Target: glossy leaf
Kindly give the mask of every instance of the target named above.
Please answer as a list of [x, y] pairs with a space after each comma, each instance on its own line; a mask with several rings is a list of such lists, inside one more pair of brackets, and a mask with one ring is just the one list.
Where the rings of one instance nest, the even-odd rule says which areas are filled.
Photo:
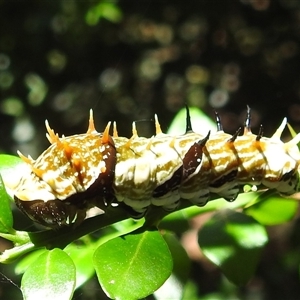
[[0, 172], [1, 176], [0, 183], [0, 232], [7, 233], [11, 231], [13, 224], [13, 218], [10, 205], [12, 195], [8, 194], [19, 181], [20, 177], [23, 173], [23, 171], [26, 166], [19, 157], [14, 156], [10, 155], [0, 154]]
[[167, 243], [171, 253], [173, 260], [173, 270], [171, 276], [167, 280], [154, 294], [157, 300], [177, 299], [181, 299], [183, 295], [186, 282], [187, 282], [190, 272], [190, 267], [191, 263], [189, 258], [185, 250], [174, 234], [167, 232], [163, 234], [163, 237]]
[[76, 275], [75, 266], [71, 258], [63, 251], [59, 249], [53, 249], [42, 254], [28, 267], [22, 278], [21, 287], [23, 294], [25, 300], [39, 299], [48, 300], [65, 300], [72, 299], [76, 280]]
[[94, 257], [94, 264], [99, 281], [103, 289], [108, 296], [113, 299], [120, 299], [124, 300], [131, 299], [140, 299], [151, 294], [161, 286], [171, 274], [172, 270], [172, 256], [165, 241], [159, 232], [155, 230], [153, 231], [146, 231], [142, 232], [138, 231], [113, 239], [100, 246], [96, 251]]
[[92, 259], [95, 249], [92, 244], [88, 245], [77, 245], [73, 243], [67, 246], [64, 250], [72, 259], [76, 267], [76, 288], [80, 286], [86, 282], [86, 281], [92, 277], [95, 272]]
[[182, 300], [199, 300], [198, 289], [198, 287], [195, 282], [190, 280], [190, 281], [187, 282], [185, 286], [183, 295], [181, 299]]
[[204, 255], [208, 258], [215, 264], [220, 267], [223, 272], [228, 279], [237, 285], [244, 284], [251, 278], [255, 270], [260, 257], [261, 252], [268, 240], [267, 234], [265, 228], [254, 220], [253, 218], [243, 214], [229, 210], [225, 210], [217, 213], [207, 222], [205, 224], [199, 233], [198, 240]]
[[290, 221], [295, 215], [298, 209], [298, 203], [296, 200], [285, 198], [278, 196], [274, 196], [268, 197], [267, 192], [260, 197], [260, 201], [250, 206], [244, 210], [246, 214], [251, 216], [255, 219], [262, 224], [267, 225], [274, 225], [281, 224], [285, 222]]
[[0, 156], [0, 173], [2, 177], [6, 190], [9, 195], [9, 196], [13, 198], [13, 192], [12, 192], [15, 187], [19, 182], [24, 173], [28, 170], [28, 165], [25, 164], [19, 157], [10, 155], [2, 154]]
[[7, 194], [1, 175], [0, 177], [0, 232], [3, 233], [8, 233], [11, 231], [13, 224], [13, 218], [11, 209], [9, 196]]
[[49, 250], [44, 249], [40, 249], [31, 252], [25, 256], [20, 260], [18, 262], [15, 267], [15, 273], [19, 275], [19, 274], [23, 274], [32, 263], [37, 260], [38, 257], [42, 254], [48, 251]]
[[1, 174], [7, 172], [11, 172], [11, 170], [16, 168], [20, 165], [25, 163], [17, 156], [9, 155], [5, 154], [1, 154], [0, 157], [0, 168]]

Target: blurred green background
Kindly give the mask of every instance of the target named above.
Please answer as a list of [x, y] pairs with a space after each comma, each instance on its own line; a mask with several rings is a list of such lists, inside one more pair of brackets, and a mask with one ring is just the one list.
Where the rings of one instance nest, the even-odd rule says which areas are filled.
[[[96, 127], [100, 133], [108, 121], [117, 120], [119, 135], [131, 137], [131, 121], [139, 121], [137, 127], [141, 135], [151, 136], [154, 132], [153, 116], [156, 112], [165, 131], [178, 110], [186, 104], [203, 109], [208, 115], [213, 116], [213, 107], [220, 112], [225, 130], [232, 133], [243, 123], [247, 103], [252, 109], [253, 132], [257, 132], [260, 124], [264, 124], [264, 132], [268, 137], [275, 131], [283, 117], [287, 117], [296, 131], [300, 130], [300, 1], [292, 0], [187, 0], [183, 1], [159, 0], [82, 1], [68, 0], [43, 0], [9, 1], [1, 0], [0, 8], [0, 152], [15, 154], [17, 149], [36, 158], [48, 145], [45, 135], [44, 120], [48, 119], [55, 132], [67, 135], [84, 132], [87, 127], [89, 108], [93, 108]], [[249, 286], [235, 292], [244, 299], [300, 299], [300, 285], [298, 271], [300, 240], [297, 220], [283, 227], [270, 229], [271, 242], [259, 269], [257, 276]], [[199, 294], [203, 296], [220, 288], [221, 274], [205, 262], [197, 261], [194, 267], [194, 279], [199, 287]], [[2, 290], [17, 289], [0, 275], [0, 299]], [[78, 294], [76, 299], [98, 299], [95, 295]], [[12, 277], [6, 267], [6, 276]]]

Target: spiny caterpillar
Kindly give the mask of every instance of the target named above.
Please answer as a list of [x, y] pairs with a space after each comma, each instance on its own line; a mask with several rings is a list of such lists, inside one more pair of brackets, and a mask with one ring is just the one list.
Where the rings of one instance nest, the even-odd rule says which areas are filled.
[[204, 136], [193, 132], [188, 107], [187, 110], [186, 133], [180, 136], [171, 136], [162, 132], [156, 115], [155, 118], [156, 135], [150, 138], [139, 137], [134, 122], [132, 138], [119, 137], [114, 122], [112, 137], [109, 133], [111, 123], [109, 122], [103, 133], [98, 133], [94, 126], [92, 111], [90, 113], [89, 126], [86, 133], [67, 137], [55, 134], [46, 120], [47, 137], [52, 145], [35, 160], [18, 153], [22, 159], [30, 166], [28, 173], [23, 175], [14, 192], [16, 205], [29, 217], [40, 224], [53, 228], [73, 224], [78, 225], [83, 221], [89, 208], [96, 206], [101, 207], [118, 203], [127, 208], [134, 217], [142, 217], [151, 205], [162, 207], [167, 210], [175, 210], [181, 201], [189, 201], [193, 204], [202, 206], [210, 199], [210, 193], [214, 193], [232, 202], [238, 195], [240, 185], [249, 184], [258, 185], [262, 184], [268, 188], [273, 188], [282, 194], [289, 195], [300, 190], [299, 171], [300, 154], [297, 145], [300, 140], [300, 133], [289, 142], [284, 143], [279, 139], [286, 125], [286, 118], [271, 138], [263, 137], [262, 126], [258, 135], [252, 134], [250, 126], [250, 111], [248, 107], [243, 136], [240, 128], [233, 136], [224, 132], [218, 114], [216, 113], [217, 132]]

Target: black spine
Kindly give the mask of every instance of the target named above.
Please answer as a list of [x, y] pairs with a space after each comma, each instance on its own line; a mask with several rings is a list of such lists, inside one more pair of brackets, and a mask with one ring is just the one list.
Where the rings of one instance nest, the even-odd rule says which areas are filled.
[[236, 132], [236, 133], [232, 135], [232, 137], [227, 141], [230, 142], [234, 142], [240, 133], [242, 129], [241, 126]]
[[214, 111], [215, 115], [216, 123], [217, 127], [217, 131], [223, 131], [223, 128], [220, 117], [217, 111]]
[[260, 125], [259, 132], [256, 138], [257, 142], [258, 141], [262, 138], [263, 134], [263, 127], [264, 126]]
[[246, 130], [246, 131], [250, 132], [251, 130], [251, 110], [249, 106], [247, 104], [247, 112], [246, 119], [244, 125], [244, 126]]
[[193, 131], [191, 121], [190, 113], [189, 108], [186, 104], [185, 108], [186, 106], [186, 133], [194, 132]]

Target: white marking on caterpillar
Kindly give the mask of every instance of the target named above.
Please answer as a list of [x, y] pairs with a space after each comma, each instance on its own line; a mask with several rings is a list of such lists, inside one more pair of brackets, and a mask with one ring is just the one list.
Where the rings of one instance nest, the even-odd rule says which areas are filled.
[[264, 185], [268, 188], [274, 188], [284, 194], [292, 194], [299, 190], [299, 172], [300, 153], [297, 145], [300, 140], [300, 133], [289, 142], [283, 143], [280, 137], [287, 123], [285, 118], [271, 138], [262, 137], [262, 127], [258, 135], [252, 134], [250, 123], [250, 108], [248, 108], [243, 136], [239, 135], [240, 129], [232, 136], [223, 131], [219, 116], [216, 114], [218, 132], [205, 137], [192, 131], [188, 109], [187, 118], [186, 134], [179, 136], [173, 136], [162, 133], [156, 114], [155, 119], [156, 135], [149, 139], [138, 136], [135, 122], [132, 123], [132, 138], [119, 137], [115, 123], [113, 123], [113, 136], [109, 136], [110, 121], [102, 134], [96, 132], [91, 109], [88, 130], [83, 134], [60, 138], [50, 127], [46, 120], [47, 137], [51, 144], [36, 161], [19, 153], [24, 162], [30, 167], [14, 190], [15, 200], [20, 209], [35, 221], [50, 227], [62, 226], [68, 224], [79, 224], [85, 217], [86, 212], [90, 207], [108, 205], [116, 206], [121, 203], [141, 217], [151, 205], [160, 206], [168, 210], [175, 210], [180, 201], [188, 200], [197, 205], [203, 205], [210, 199], [210, 193], [215, 193], [231, 201], [235, 199], [239, 192], [239, 186], [247, 183]]

